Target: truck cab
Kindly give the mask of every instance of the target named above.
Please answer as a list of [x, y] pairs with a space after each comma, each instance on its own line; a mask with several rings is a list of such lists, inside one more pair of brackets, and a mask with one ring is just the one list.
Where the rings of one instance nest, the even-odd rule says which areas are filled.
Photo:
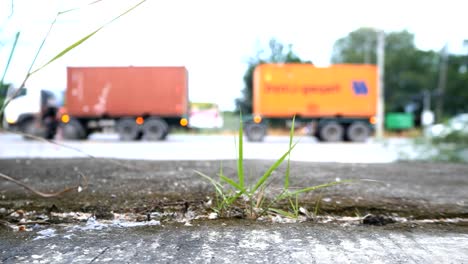
[[11, 100], [4, 110], [4, 117], [3, 124], [6, 129], [10, 131], [17, 131], [25, 134], [25, 138], [28, 135], [50, 139], [54, 138], [58, 123], [56, 119], [58, 105], [55, 95], [51, 91], [22, 88], [20, 92], [11, 86], [8, 90], [7, 94], [7, 98], [12, 98]]

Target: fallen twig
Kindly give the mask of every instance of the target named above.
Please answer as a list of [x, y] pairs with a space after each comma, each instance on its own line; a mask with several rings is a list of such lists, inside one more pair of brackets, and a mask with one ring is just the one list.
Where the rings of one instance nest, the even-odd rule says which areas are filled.
[[0, 178], [10, 181], [18, 185], [19, 185], [35, 194], [45, 198], [49, 198], [59, 196], [67, 192], [68, 192], [72, 191], [76, 189], [79, 192], [87, 188], [88, 182], [87, 184], [87, 179], [82, 173], [78, 171], [79, 175], [83, 178], [83, 181], [84, 185], [82, 186], [79, 184], [76, 186], [66, 188], [58, 192], [52, 193], [46, 193], [38, 191], [31, 187], [9, 176], [2, 173], [0, 173]]

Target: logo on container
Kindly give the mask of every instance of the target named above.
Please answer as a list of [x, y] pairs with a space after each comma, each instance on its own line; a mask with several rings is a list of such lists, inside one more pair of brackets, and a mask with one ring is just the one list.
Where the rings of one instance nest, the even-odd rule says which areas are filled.
[[368, 93], [368, 88], [365, 82], [363, 81], [353, 81], [352, 84], [353, 91], [355, 95], [367, 95]]

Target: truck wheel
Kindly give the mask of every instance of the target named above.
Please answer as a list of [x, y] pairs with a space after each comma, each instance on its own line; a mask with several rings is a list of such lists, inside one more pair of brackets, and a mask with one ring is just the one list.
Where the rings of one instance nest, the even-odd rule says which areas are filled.
[[27, 134], [23, 136], [23, 138], [28, 140], [35, 139], [26, 135], [30, 135], [36, 137], [46, 138], [46, 131], [41, 125], [37, 123], [36, 119], [32, 118], [31, 119], [25, 120], [23, 124], [21, 125], [20, 129], [22, 133]]
[[262, 142], [266, 134], [266, 126], [261, 124], [249, 123], [251, 124], [247, 124], [245, 128], [245, 132], [248, 140], [252, 142]]
[[86, 138], [86, 134], [85, 130], [82, 125], [79, 121], [75, 119], [71, 119], [68, 123], [60, 125], [62, 126], [62, 134], [64, 139], [69, 140], [77, 140], [84, 139]]
[[328, 122], [320, 127], [318, 133], [319, 138], [321, 141], [330, 142], [337, 142], [342, 140], [343, 136], [343, 128], [339, 123], [335, 122]]
[[122, 118], [124, 119], [120, 119], [117, 123], [117, 131], [119, 135], [120, 140], [124, 141], [128, 141], [135, 140], [137, 139], [140, 133], [140, 129], [133, 118]]
[[45, 135], [46, 139], [50, 139], [48, 140], [54, 139], [55, 136], [57, 131], [57, 127], [58, 123], [57, 122], [54, 118], [49, 116], [50, 117], [46, 117], [43, 122], [44, 123], [45, 131]]
[[369, 137], [370, 133], [370, 131], [369, 126], [362, 122], [354, 122], [347, 128], [346, 135], [346, 139], [353, 142], [364, 142]]
[[151, 118], [146, 121], [145, 122], [143, 126], [143, 139], [151, 141], [159, 140], [163, 140], [167, 135], [169, 130], [168, 127], [167, 123], [163, 120], [158, 118]]

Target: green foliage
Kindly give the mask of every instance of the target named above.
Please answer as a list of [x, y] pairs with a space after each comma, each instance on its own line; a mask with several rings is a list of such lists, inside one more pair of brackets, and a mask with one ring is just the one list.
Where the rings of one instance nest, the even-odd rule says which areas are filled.
[[[385, 40], [385, 98], [387, 111], [402, 112], [407, 104], [416, 102], [416, 117], [419, 118], [419, 113], [422, 109], [422, 94], [426, 91], [431, 91], [434, 99], [441, 96], [435, 93], [438, 84], [440, 61], [440, 53], [433, 51], [425, 51], [417, 49], [414, 43], [414, 35], [406, 30], [404, 31], [386, 33]], [[365, 63], [376, 64], [376, 46], [377, 32], [371, 28], [360, 28], [335, 42], [332, 57], [332, 63]], [[444, 115], [468, 111], [466, 87], [468, 87], [468, 55], [450, 55], [448, 60], [447, 87], [444, 95]]]
[[462, 146], [468, 149], [468, 134], [464, 133], [461, 131], [454, 131], [450, 133], [443, 137], [438, 137], [434, 138], [432, 142], [436, 144], [447, 144], [445, 143], [455, 144], [461, 147]]
[[[266, 214], [279, 214], [285, 217], [297, 218], [299, 213], [299, 204], [298, 199], [299, 195], [305, 193], [351, 181], [337, 181], [295, 190], [291, 190], [289, 186], [290, 163], [289, 159], [291, 151], [293, 150], [297, 143], [292, 144], [295, 118], [293, 118], [288, 150], [266, 170], [266, 172], [251, 185], [246, 185], [244, 178], [243, 153], [243, 132], [242, 121], [240, 121], [238, 153], [238, 158], [237, 162], [238, 168], [238, 177], [237, 181], [229, 178], [223, 174], [222, 165], [219, 174], [219, 180], [217, 181], [213, 178], [199, 171], [194, 171], [199, 175], [209, 181], [213, 186], [215, 190], [215, 204], [212, 209], [220, 215], [224, 214], [237, 204], [241, 203], [240, 206], [244, 208], [248, 218], [254, 219]], [[288, 158], [287, 168], [286, 169], [284, 185], [280, 193], [267, 203], [266, 200], [267, 183], [275, 170], [279, 168], [286, 158]], [[280, 202], [285, 200], [288, 202], [290, 210], [285, 210], [280, 208], [276, 208]]]
[[[9, 85], [2, 82], [0, 82], [0, 106], [3, 106], [3, 104], [7, 94], [7, 92]], [[0, 117], [2, 117], [2, 112], [0, 112]], [[0, 122], [0, 126], [2, 125], [1, 123], [3, 122]]]
[[375, 49], [377, 41], [377, 34], [375, 30], [371, 28], [361, 28], [357, 30], [352, 32], [347, 36], [340, 39], [335, 42], [331, 59], [332, 63], [367, 63], [376, 64], [376, 54]]
[[446, 162], [468, 163], [468, 134], [462, 130], [454, 130], [447, 134], [439, 136], [429, 137], [418, 137], [413, 140], [412, 147], [413, 154], [409, 155], [405, 152], [400, 153], [400, 160], [412, 160]]
[[432, 147], [437, 150], [437, 155], [433, 156], [431, 160], [439, 161], [462, 162], [468, 162], [468, 135], [466, 132], [466, 126], [464, 129], [458, 130], [453, 131], [444, 136], [440, 137], [436, 137], [431, 140]]
[[432, 51], [423, 51], [413, 48], [406, 50], [390, 49], [386, 52], [385, 75], [385, 85], [386, 89], [385, 96], [388, 111], [404, 111], [404, 106], [413, 100], [427, 90], [432, 90], [436, 88], [438, 72], [438, 55]]
[[447, 80], [447, 84], [444, 96], [444, 108], [446, 116], [452, 116], [458, 113], [464, 112], [468, 112], [468, 91], [467, 93], [468, 85], [468, 55], [450, 55], [448, 58]]
[[[406, 31], [387, 33], [385, 37], [385, 90], [386, 110], [401, 112], [406, 104], [410, 101], [412, 97], [428, 89], [433, 87], [436, 80], [437, 64], [437, 55], [433, 52], [427, 52], [418, 50], [414, 44], [414, 35]], [[363, 63], [376, 64], [376, 47], [377, 31], [371, 28], [361, 28], [352, 32], [347, 36], [336, 41], [333, 51], [332, 60], [333, 63]]]
[[284, 45], [275, 39], [271, 39], [269, 43], [269, 53], [266, 57], [262, 55], [264, 51], [259, 51], [256, 56], [251, 58], [248, 62], [248, 66], [243, 78], [244, 82], [244, 88], [242, 91], [242, 97], [235, 100], [236, 110], [239, 114], [239, 112], [248, 113], [246, 114], [252, 113], [253, 108], [252, 104], [253, 96], [253, 74], [256, 66], [265, 63], [313, 63], [310, 61], [305, 61], [299, 58], [292, 50], [292, 45], [288, 45], [286, 50]]
[[9, 85], [9, 84], [1, 82], [0, 83], [0, 98], [4, 98], [6, 97]]

